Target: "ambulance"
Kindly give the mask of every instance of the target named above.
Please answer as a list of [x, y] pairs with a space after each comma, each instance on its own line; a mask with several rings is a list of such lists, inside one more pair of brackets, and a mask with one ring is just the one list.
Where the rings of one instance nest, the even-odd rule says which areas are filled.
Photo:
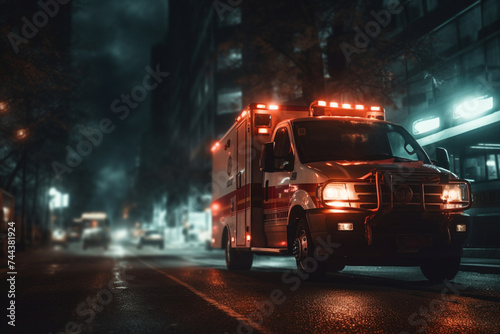
[[449, 159], [445, 148], [436, 148], [436, 161], [432, 161], [415, 139], [403, 127], [385, 120], [385, 110], [381, 107], [322, 101], [315, 101], [309, 106], [293, 106], [253, 103], [243, 110], [227, 133], [212, 146], [213, 163], [212, 178], [212, 247], [225, 249], [226, 264], [229, 269], [250, 270], [254, 254], [294, 255], [299, 270], [310, 276], [320, 276], [329, 271], [340, 271], [347, 265], [387, 265], [420, 266], [422, 272], [430, 281], [440, 281], [453, 278], [458, 271], [464, 243], [467, 236], [470, 217], [464, 211], [471, 206], [470, 184], [449, 171]]

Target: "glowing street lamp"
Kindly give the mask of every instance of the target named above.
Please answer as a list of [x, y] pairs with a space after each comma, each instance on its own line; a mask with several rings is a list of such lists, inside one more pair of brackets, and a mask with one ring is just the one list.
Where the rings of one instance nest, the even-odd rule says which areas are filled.
[[16, 135], [17, 139], [22, 140], [26, 138], [28, 134], [27, 135], [27, 130], [23, 129], [19, 129], [16, 133]]
[[0, 113], [6, 112], [8, 110], [8, 106], [7, 102], [0, 102]]

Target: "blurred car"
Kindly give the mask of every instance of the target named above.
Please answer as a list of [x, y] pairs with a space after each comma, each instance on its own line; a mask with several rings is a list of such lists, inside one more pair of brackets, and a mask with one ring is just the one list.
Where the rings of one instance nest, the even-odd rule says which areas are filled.
[[52, 232], [51, 239], [52, 244], [56, 245], [60, 245], [64, 247], [67, 247], [67, 242], [68, 240], [66, 231], [62, 229], [58, 228]]
[[70, 227], [67, 230], [67, 236], [68, 242], [76, 241], [80, 241], [82, 236], [82, 232], [83, 228], [82, 221], [80, 218], [76, 218], [70, 223]]
[[111, 239], [107, 228], [101, 227], [90, 227], [83, 230], [82, 239], [82, 246], [85, 251], [89, 246], [102, 247], [107, 250], [111, 241]]
[[142, 248], [145, 245], [155, 245], [162, 249], [164, 248], [164, 239], [163, 234], [156, 230], [150, 230], [145, 232], [142, 236], [140, 236], [137, 246], [138, 249]]

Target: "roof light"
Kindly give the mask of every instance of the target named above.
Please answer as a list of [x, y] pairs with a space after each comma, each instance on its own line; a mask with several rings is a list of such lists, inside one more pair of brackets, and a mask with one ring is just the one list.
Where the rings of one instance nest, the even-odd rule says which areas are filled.
[[352, 108], [351, 104], [342, 104], [342, 108], [347, 109], [352, 109]]
[[256, 108], [261, 109], [266, 109], [267, 106], [264, 104], [257, 104]]
[[364, 110], [364, 106], [362, 105], [357, 105], [356, 104], [355, 109], [360, 110]]
[[340, 105], [336, 102], [330, 102], [330, 107], [334, 108], [338, 108], [339, 106]]
[[258, 128], [258, 134], [269, 134], [269, 129], [267, 128]]
[[278, 110], [279, 108], [279, 106], [277, 105], [270, 105], [269, 108], [271, 110]]
[[247, 116], [247, 111], [246, 110], [242, 112], [241, 117], [243, 118]]
[[326, 101], [318, 101], [318, 106], [327, 106]]
[[413, 133], [414, 135], [426, 133], [436, 129], [439, 128], [440, 124], [440, 118], [438, 117], [434, 117], [429, 119], [418, 120], [413, 123]]
[[219, 144], [221, 143], [217, 142], [212, 146], [211, 151], [213, 152], [221, 145]]
[[371, 109], [369, 110], [374, 111], [380, 111], [380, 107], [376, 106], [373, 106], [369, 108]]

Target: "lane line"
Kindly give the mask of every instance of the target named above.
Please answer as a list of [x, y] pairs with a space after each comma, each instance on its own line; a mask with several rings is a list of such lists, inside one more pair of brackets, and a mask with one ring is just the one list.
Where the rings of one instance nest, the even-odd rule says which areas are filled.
[[173, 276], [168, 274], [153, 266], [143, 260], [139, 258], [139, 260], [147, 266], [168, 278], [185, 287], [195, 294], [197, 295], [213, 306], [217, 308], [225, 313], [231, 317], [241, 322], [247, 326], [252, 328], [260, 332], [267, 334], [273, 334], [272, 332], [265, 328], [251, 321], [249, 318], [242, 315], [230, 308], [224, 305], [219, 303], [193, 287], [186, 283]]

